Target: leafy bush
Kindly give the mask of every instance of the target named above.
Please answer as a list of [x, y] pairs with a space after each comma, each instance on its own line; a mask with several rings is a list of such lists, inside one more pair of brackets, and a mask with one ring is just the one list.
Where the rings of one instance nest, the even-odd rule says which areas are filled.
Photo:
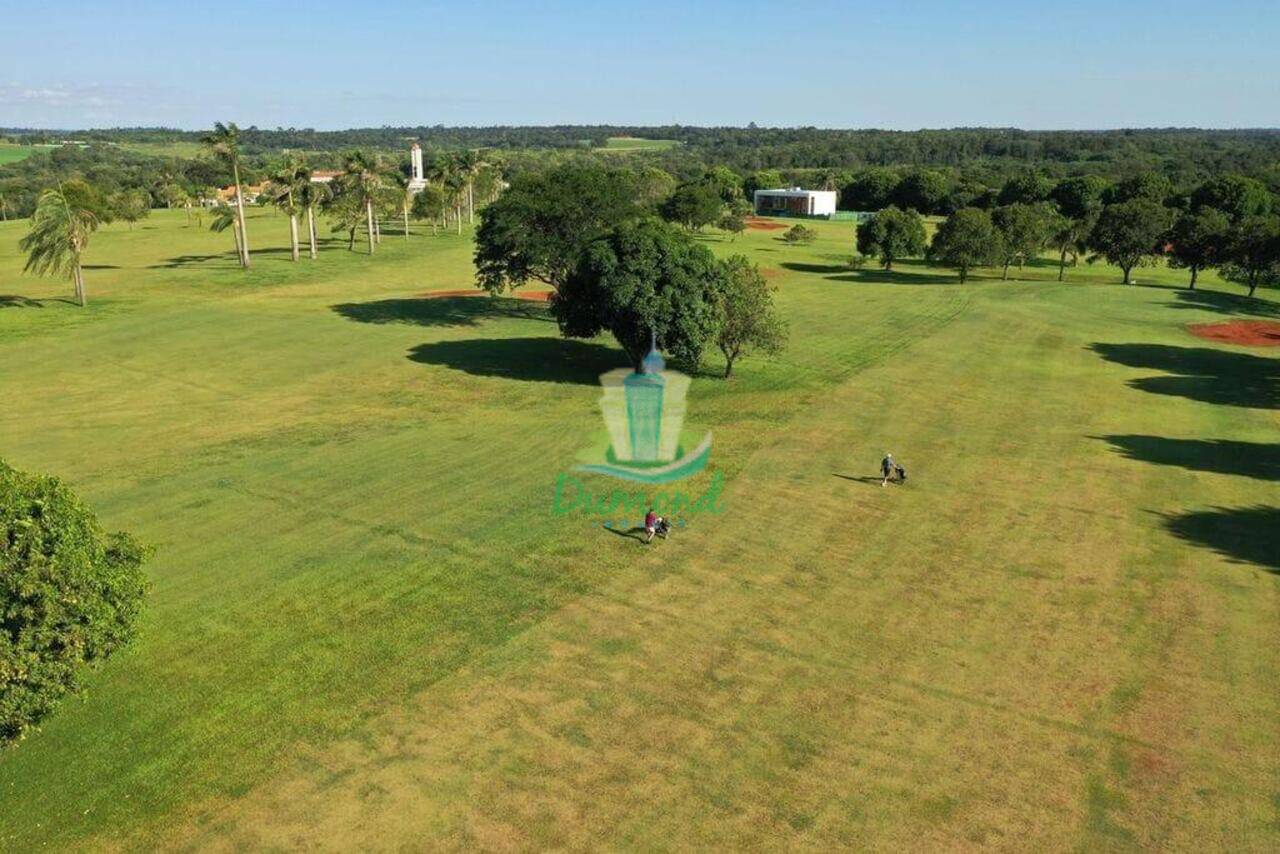
[[134, 539], [125, 533], [105, 534], [92, 512], [64, 485], [55, 478], [27, 475], [0, 462], [0, 741], [18, 738], [52, 711], [64, 695], [75, 690], [83, 668], [110, 655], [133, 637], [146, 586], [140, 567], [147, 551]]
[[809, 243], [816, 239], [817, 235], [816, 231], [803, 225], [795, 225], [786, 232], [783, 237], [786, 242], [794, 244], [799, 243]]
[[845, 258], [845, 265], [848, 270], [854, 271], [861, 270], [865, 265], [867, 261], [867, 257], [860, 254], [854, 254]]

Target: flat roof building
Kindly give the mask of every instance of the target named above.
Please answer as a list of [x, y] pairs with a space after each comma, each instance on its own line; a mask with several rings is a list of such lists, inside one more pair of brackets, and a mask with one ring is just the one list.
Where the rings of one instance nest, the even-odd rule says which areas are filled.
[[756, 214], [766, 216], [774, 215], [791, 216], [830, 216], [835, 214], [837, 195], [836, 191], [808, 190], [795, 187], [787, 189], [756, 190], [753, 199]]

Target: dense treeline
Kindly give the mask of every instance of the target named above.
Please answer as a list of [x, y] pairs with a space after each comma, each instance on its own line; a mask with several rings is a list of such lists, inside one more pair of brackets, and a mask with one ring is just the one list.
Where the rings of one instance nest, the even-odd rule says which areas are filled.
[[[586, 126], [450, 128], [427, 126], [320, 131], [305, 129], [242, 129], [241, 142], [246, 180], [253, 182], [284, 154], [301, 154], [312, 168], [337, 168], [351, 148], [395, 152], [403, 159], [412, 140], [421, 141], [428, 159], [440, 152], [482, 148], [500, 150], [508, 179], [521, 171], [540, 170], [567, 160], [604, 165], [618, 157], [599, 148], [612, 135], [677, 140], [676, 148], [627, 153], [629, 159], [660, 168], [686, 182], [717, 166], [733, 170], [745, 180], [747, 192], [762, 184], [752, 174], [763, 171], [763, 183], [782, 183], [841, 190], [841, 207], [848, 210], [875, 210], [889, 202], [943, 216], [999, 190], [1011, 177], [1032, 173], [1047, 181], [1092, 174], [1115, 181], [1148, 172], [1165, 177], [1176, 190], [1185, 192], [1212, 176], [1235, 173], [1255, 177], [1280, 192], [1280, 130], [1238, 130], [1027, 131], [1000, 129], [900, 131], [745, 128]], [[81, 178], [106, 190], [145, 189], [157, 205], [168, 203], [160, 188], [176, 182], [188, 195], [231, 183], [225, 165], [207, 157], [176, 158], [136, 152], [122, 146], [198, 143], [203, 133], [163, 129], [48, 131], [9, 129], [0, 132], [9, 141], [46, 144], [78, 141], [0, 168], [0, 215], [30, 215], [40, 190], [66, 178]]]

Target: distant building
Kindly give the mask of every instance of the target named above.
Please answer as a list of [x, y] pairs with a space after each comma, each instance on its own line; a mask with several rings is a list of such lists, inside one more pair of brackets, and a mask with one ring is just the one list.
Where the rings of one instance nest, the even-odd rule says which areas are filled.
[[836, 213], [837, 192], [833, 191], [809, 190], [794, 187], [786, 189], [755, 190], [753, 201], [756, 214], [766, 216], [797, 216], [830, 217]]
[[[243, 188], [243, 200], [245, 204], [254, 204], [266, 189], [269, 183], [265, 181], [257, 184], [246, 184]], [[231, 204], [235, 203], [236, 189], [235, 185], [229, 185], [217, 190], [217, 202]]]
[[409, 191], [415, 194], [426, 188], [427, 184], [424, 174], [422, 149], [419, 144], [415, 142], [411, 147], [411, 168], [412, 172], [408, 187]]
[[339, 170], [318, 170], [312, 170], [310, 179], [312, 183], [327, 184], [331, 182], [343, 173]]

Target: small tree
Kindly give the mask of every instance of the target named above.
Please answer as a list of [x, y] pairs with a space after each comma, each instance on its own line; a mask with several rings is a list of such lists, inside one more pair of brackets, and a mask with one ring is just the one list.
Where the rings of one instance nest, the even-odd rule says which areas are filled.
[[1002, 278], [1007, 280], [1010, 266], [1015, 260], [1021, 270], [1027, 259], [1037, 256], [1050, 236], [1051, 212], [1044, 204], [1013, 203], [996, 209], [992, 214], [992, 221], [1001, 234], [1002, 263], [1003, 267]]
[[1199, 272], [1216, 265], [1227, 256], [1231, 228], [1230, 221], [1226, 214], [1214, 208], [1202, 207], [1197, 211], [1184, 213], [1175, 221], [1168, 235], [1169, 250], [1169, 263], [1171, 267], [1188, 269], [1190, 273], [1189, 289], [1195, 289]]
[[92, 512], [56, 479], [23, 474], [0, 461], [0, 741], [18, 738], [52, 712], [64, 695], [75, 691], [85, 668], [108, 657], [133, 637], [146, 588], [141, 570], [146, 551], [127, 533], [107, 534], [99, 526]]
[[929, 251], [929, 260], [956, 267], [962, 284], [966, 282], [969, 272], [973, 267], [993, 263], [1003, 252], [1001, 234], [986, 211], [975, 208], [963, 208], [950, 216], [938, 229], [933, 238]]
[[1280, 217], [1269, 215], [1245, 217], [1230, 233], [1228, 248], [1229, 262], [1222, 266], [1221, 273], [1225, 278], [1248, 286], [1250, 298], [1254, 295], [1259, 284], [1273, 284], [1280, 280]]
[[729, 232], [732, 235], [731, 242], [735, 242], [737, 236], [745, 230], [746, 226], [746, 213], [739, 208], [730, 206], [722, 215], [718, 224], [719, 229]]
[[211, 232], [220, 233], [231, 227], [233, 233], [237, 255], [241, 259], [243, 259], [242, 239], [239, 222], [235, 209], [225, 204], [219, 204], [213, 211], [210, 227]]
[[817, 238], [817, 231], [800, 224], [793, 226], [784, 233], [783, 238], [787, 243], [796, 244], [804, 244], [811, 243]]
[[445, 193], [442, 188], [435, 184], [429, 184], [421, 190], [414, 196], [410, 213], [413, 218], [419, 220], [426, 220], [431, 223], [432, 233], [436, 234], [437, 224], [444, 214], [446, 209]]
[[752, 352], [779, 353], [786, 346], [787, 330], [785, 322], [777, 316], [772, 299], [772, 291], [755, 265], [742, 255], [735, 255], [723, 262], [725, 272], [718, 298], [719, 318], [715, 341], [726, 361], [724, 377], [729, 378], [736, 360]]
[[19, 241], [19, 248], [29, 255], [23, 270], [39, 275], [62, 275], [72, 279], [78, 304], [82, 307], [86, 305], [86, 298], [81, 259], [91, 234], [98, 226], [100, 219], [87, 201], [91, 196], [90, 188], [78, 182], [68, 182], [57, 189], [47, 190], [41, 194], [31, 221], [30, 232]]
[[913, 210], [905, 210], [891, 205], [873, 215], [870, 219], [858, 226], [856, 242], [859, 254], [877, 256], [886, 270], [891, 270], [894, 261], [907, 257], [921, 255], [925, 248], [925, 230], [922, 218]]
[[1138, 197], [1130, 201], [1107, 205], [1102, 211], [1089, 237], [1089, 246], [1110, 263], [1122, 268], [1124, 284], [1132, 284], [1131, 273], [1133, 268], [1150, 259], [1156, 254], [1169, 223], [1168, 209], [1149, 198]]
[[151, 197], [145, 190], [135, 189], [121, 191], [114, 193], [109, 197], [108, 202], [114, 218], [126, 222], [131, 232], [134, 223], [148, 216], [150, 212], [151, 202]]
[[564, 336], [575, 338], [592, 338], [606, 330], [612, 333], [638, 371], [653, 339], [659, 348], [696, 367], [706, 345], [711, 341], [717, 328], [719, 295], [724, 289], [725, 269], [707, 249], [667, 224], [651, 219], [622, 224], [588, 246], [552, 300], [551, 309]]

